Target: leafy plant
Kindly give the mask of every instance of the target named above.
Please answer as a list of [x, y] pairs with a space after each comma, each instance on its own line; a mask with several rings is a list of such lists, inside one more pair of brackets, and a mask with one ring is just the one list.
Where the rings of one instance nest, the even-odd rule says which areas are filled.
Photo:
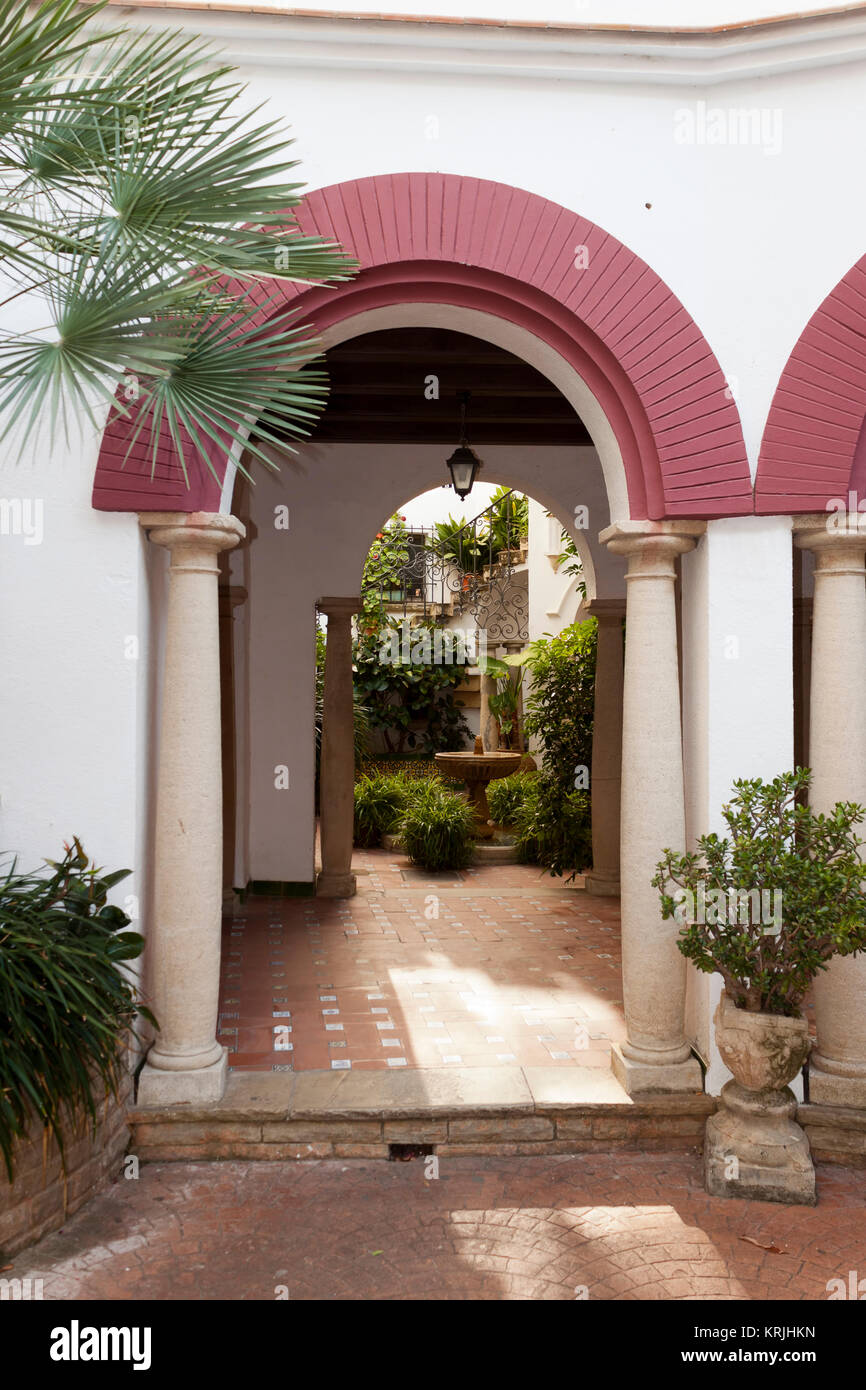
[[587, 596], [586, 583], [582, 561], [574, 540], [564, 528], [561, 533], [562, 549], [558, 566], [559, 571], [576, 580], [576, 588], [584, 600]]
[[528, 499], [524, 495], [500, 486], [493, 494], [486, 515], [486, 535], [484, 539], [484, 549], [492, 551], [494, 560], [504, 551], [517, 551], [528, 535], [529, 518]]
[[368, 848], [381, 844], [383, 835], [391, 833], [397, 828], [407, 804], [409, 794], [406, 779], [395, 776], [366, 776], [359, 779], [354, 785], [354, 841], [359, 847]]
[[[469, 729], [454, 693], [463, 676], [460, 668], [426, 662], [383, 661], [381, 655], [381, 635], [387, 629], [377, 628], [376, 635], [360, 635], [355, 646], [355, 688], [358, 700], [368, 710], [370, 728], [381, 731], [387, 751], [397, 753], [416, 748], [425, 753], [463, 748]], [[413, 628], [413, 637], [417, 640], [423, 628]], [[398, 624], [389, 619], [386, 627], [398, 628]]]
[[435, 541], [428, 543], [438, 554], [464, 572], [473, 573], [479, 570], [483, 564], [486, 553], [484, 538], [477, 535], [471, 524], [449, 515], [447, 520], [434, 523]]
[[861, 842], [853, 828], [866, 818], [866, 809], [854, 803], [837, 803], [829, 815], [818, 814], [800, 800], [810, 785], [811, 771], [800, 768], [771, 780], [741, 779], [734, 782], [734, 797], [722, 810], [730, 836], [702, 835], [695, 852], [683, 855], [666, 848], [652, 883], [659, 890], [663, 917], [681, 922], [678, 947], [704, 973], [720, 972], [731, 999], [742, 1009], [796, 1017], [812, 980], [834, 955], [846, 956], [866, 948], [866, 867], [860, 857]]
[[465, 868], [471, 863], [474, 851], [475, 814], [472, 805], [458, 794], [437, 783], [426, 783], [415, 796], [406, 811], [400, 826], [401, 841], [411, 862], [430, 871]]
[[96, 1124], [100, 1087], [116, 1096], [122, 1073], [121, 1047], [138, 1011], [156, 1027], [152, 1014], [138, 1002], [135, 988], [123, 971], [123, 964], [139, 956], [145, 943], [141, 935], [123, 930], [131, 919], [118, 907], [107, 903], [108, 891], [129, 874], [128, 869], [106, 874], [92, 864], [76, 838], [58, 863], [49, 862], [50, 873], [19, 873], [13, 860], [0, 883], [0, 1145], [9, 1179], [14, 1179], [14, 1145], [27, 1134], [34, 1118], [54, 1134], [64, 1158], [63, 1122], [83, 1112]]
[[539, 775], [535, 772], [517, 772], [508, 777], [491, 781], [487, 789], [487, 801], [494, 823], [501, 826], [509, 826], [515, 823], [519, 811], [526, 799], [532, 795], [533, 785]]
[[347, 279], [356, 266], [331, 242], [303, 234], [292, 210], [301, 203], [285, 127], [245, 109], [242, 86], [209, 46], [180, 32], [132, 35], [122, 29], [103, 30], [96, 19], [106, 0], [80, 7], [71, 0], [46, 0], [37, 9], [24, 0], [0, 0], [0, 267], [12, 289], [4, 303], [23, 293], [45, 320], [28, 333], [5, 333], [0, 341], [0, 408], [6, 412], [5, 434], [16, 428], [25, 440], [44, 416], [52, 423], [86, 414], [100, 430], [105, 404], [123, 421], [127, 451], [149, 434], [153, 473], [159, 448], [183, 468], [186, 445], [215, 473], [212, 456], [237, 444], [273, 468], [265, 443], [288, 449], [286, 439], [308, 435], [328, 392], [323, 374], [306, 365], [321, 349], [262, 282], [320, 283]]
[[496, 680], [496, 691], [488, 696], [488, 704], [491, 713], [497, 722], [500, 736], [508, 749], [521, 747], [521, 736], [519, 714], [521, 687], [520, 673], [513, 670], [512, 666], [497, 658], [487, 657], [477, 663], [482, 673]]
[[405, 572], [410, 556], [411, 537], [403, 515], [395, 514], [377, 535], [366, 557], [361, 587], [362, 607], [358, 622], [358, 628], [362, 639], [374, 639], [388, 621], [387, 602], [402, 599], [406, 576]]
[[538, 737], [542, 745], [545, 771], [560, 787], [564, 797], [574, 790], [577, 768], [591, 766], [596, 648], [597, 644], [597, 619], [590, 618], [564, 629], [557, 637], [548, 635], [530, 644], [525, 651], [506, 660], [506, 664], [525, 664], [533, 677], [526, 705], [525, 732]]
[[514, 815], [518, 852], [525, 861], [541, 864], [551, 875], [560, 876], [567, 873], [571, 878], [591, 865], [592, 857], [590, 796], [586, 791], [572, 789], [564, 791], [560, 782], [545, 769], [524, 784], [524, 796]]

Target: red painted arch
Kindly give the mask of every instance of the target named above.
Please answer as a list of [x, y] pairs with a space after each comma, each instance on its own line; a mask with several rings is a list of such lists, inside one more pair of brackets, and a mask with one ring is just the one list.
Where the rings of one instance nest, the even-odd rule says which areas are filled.
[[[294, 311], [318, 332], [365, 309], [403, 303], [440, 303], [478, 309], [526, 328], [558, 351], [583, 376], [604, 409], [622, 450], [632, 518], [743, 515], [753, 511], [752, 489], [738, 413], [716, 359], [690, 315], [656, 274], [621, 243], [579, 215], [527, 192], [483, 180], [436, 174], [402, 174], [374, 177], [321, 189], [307, 196], [297, 218], [302, 232], [335, 238], [361, 262], [356, 279], [330, 290], [268, 282], [261, 296], [282, 301], [268, 312]], [[143, 438], [128, 452], [129, 422], [115, 415], [105, 430], [94, 482], [93, 506], [106, 510], [219, 510], [220, 486], [202, 465], [190, 459], [188, 487], [169, 438], [164, 440], [152, 480], [149, 444]], [[587, 266], [576, 269], [577, 248], [586, 248]]]
[[762, 440], [755, 485], [755, 509], [759, 514], [822, 512], [833, 497], [846, 499], [849, 489], [861, 491], [866, 483], [866, 295], [866, 255], [851, 268], [814, 313], [792, 351], [775, 391]]

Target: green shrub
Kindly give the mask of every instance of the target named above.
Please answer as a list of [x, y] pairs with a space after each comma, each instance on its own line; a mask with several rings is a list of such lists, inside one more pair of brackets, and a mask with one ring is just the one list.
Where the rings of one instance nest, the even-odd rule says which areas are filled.
[[421, 756], [414, 757], [399, 755], [388, 755], [382, 754], [377, 757], [367, 756], [362, 759], [356, 773], [356, 777], [379, 775], [390, 776], [402, 776], [409, 780], [439, 779], [438, 768], [434, 759]]
[[490, 783], [487, 790], [487, 798], [493, 822], [501, 826], [512, 826], [516, 821], [518, 812], [527, 797], [532, 794], [532, 787], [538, 776], [537, 772], [518, 772], [509, 777], [496, 780]]
[[539, 738], [542, 744], [545, 770], [560, 784], [563, 799], [574, 789], [579, 768], [591, 767], [592, 736], [594, 713], [594, 688], [597, 635], [597, 619], [590, 618], [564, 629], [559, 636], [541, 639], [531, 644], [521, 659], [531, 672], [531, 687], [526, 707], [525, 732]]
[[426, 783], [416, 790], [405, 812], [400, 828], [401, 841], [411, 861], [415, 864], [430, 871], [465, 868], [471, 863], [474, 851], [475, 814], [471, 804], [439, 783]]
[[405, 782], [398, 776], [373, 775], [360, 778], [354, 785], [354, 841], [359, 847], [368, 848], [381, 844], [382, 836], [391, 833], [401, 818], [406, 802]]
[[422, 778], [402, 771], [389, 774], [373, 774], [359, 778], [354, 787], [354, 839], [356, 846], [370, 848], [381, 844], [383, 835], [397, 833], [404, 813], [418, 798], [422, 798], [429, 787], [444, 789], [440, 778]]
[[149, 1011], [137, 1004], [136, 989], [123, 972], [122, 963], [140, 956], [145, 942], [140, 935], [122, 930], [131, 920], [119, 907], [107, 904], [108, 890], [128, 875], [128, 869], [106, 875], [91, 865], [77, 838], [59, 863], [48, 862], [52, 873], [21, 874], [14, 861], [0, 880], [0, 1148], [11, 1181], [15, 1142], [27, 1134], [34, 1118], [55, 1135], [63, 1158], [62, 1123], [83, 1111], [95, 1123], [102, 1088], [116, 1095], [122, 1072], [121, 1050], [137, 1012], [156, 1024]]
[[589, 792], [564, 788], [560, 781], [549, 773], [543, 771], [527, 779], [522, 803], [517, 807], [514, 823], [516, 828], [518, 853], [524, 861], [537, 863], [548, 869], [551, 874], [560, 876], [568, 870], [569, 878], [589, 867], [592, 861], [591, 808]]
[[847, 956], [866, 949], [866, 866], [860, 856], [863, 842], [853, 828], [866, 819], [866, 809], [854, 803], [837, 803], [827, 815], [816, 814], [804, 801], [811, 778], [809, 769], [798, 769], [766, 783], [759, 779], [737, 779], [730, 804], [722, 807], [730, 838], [710, 834], [700, 837], [695, 853], [683, 854], [666, 849], [652, 881], [660, 895], [663, 917], [680, 923], [679, 951], [705, 973], [720, 972], [727, 992], [739, 1008], [796, 1017], [812, 981], [834, 955]]

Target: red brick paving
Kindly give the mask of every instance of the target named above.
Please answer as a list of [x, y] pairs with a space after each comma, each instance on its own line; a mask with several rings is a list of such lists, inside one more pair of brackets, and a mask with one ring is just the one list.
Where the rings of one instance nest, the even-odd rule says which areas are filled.
[[18, 1257], [7, 1277], [43, 1278], [45, 1299], [273, 1300], [283, 1284], [291, 1300], [575, 1300], [827, 1300], [829, 1280], [866, 1272], [866, 1215], [863, 1172], [820, 1166], [818, 1207], [808, 1208], [709, 1198], [702, 1189], [698, 1157], [616, 1154], [563, 1157], [441, 1159], [438, 1180], [425, 1178], [424, 1162], [188, 1163], [144, 1165], [137, 1181], [120, 1180], [69, 1221], [65, 1228]]
[[477, 1066], [518, 1065], [609, 1066], [610, 1043], [623, 1039], [618, 899], [593, 898], [527, 866], [485, 866], [456, 874], [427, 876], [390, 851], [355, 852], [359, 892], [352, 900], [249, 898], [224, 919], [219, 1039], [230, 1049], [229, 1065], [236, 1070]]

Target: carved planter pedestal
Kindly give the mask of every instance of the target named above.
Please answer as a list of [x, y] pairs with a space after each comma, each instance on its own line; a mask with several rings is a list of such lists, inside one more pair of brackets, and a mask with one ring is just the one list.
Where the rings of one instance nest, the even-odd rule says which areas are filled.
[[798, 1105], [789, 1084], [805, 1061], [811, 1047], [806, 1019], [739, 1011], [727, 994], [723, 994], [716, 1012], [716, 1038], [721, 1056], [735, 1077], [722, 1090], [719, 1109], [707, 1122], [704, 1152], [705, 1184], [710, 1195], [812, 1205], [816, 1203], [815, 1175], [806, 1134], [794, 1118]]

